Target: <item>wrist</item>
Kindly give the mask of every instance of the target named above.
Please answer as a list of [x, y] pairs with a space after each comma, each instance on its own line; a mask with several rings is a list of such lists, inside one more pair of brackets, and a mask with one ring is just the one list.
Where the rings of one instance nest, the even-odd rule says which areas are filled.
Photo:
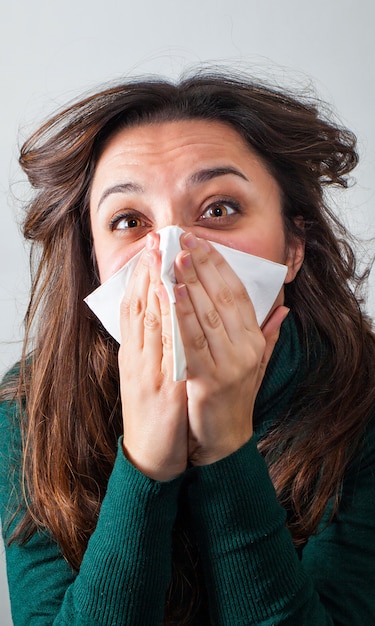
[[190, 448], [189, 453], [189, 463], [193, 466], [197, 467], [202, 466], [211, 465], [219, 461], [228, 457], [232, 454], [236, 452], [246, 444], [251, 438], [253, 433], [252, 431], [243, 436], [239, 439], [230, 441], [226, 440], [223, 444], [217, 445], [214, 447], [205, 447], [198, 444]]
[[124, 455], [129, 462], [146, 477], [159, 482], [166, 482], [175, 479], [186, 471], [187, 467], [187, 458], [185, 461], [177, 460], [158, 460], [150, 458], [150, 456], [144, 453], [137, 454], [136, 452], [130, 452], [123, 439], [122, 444], [122, 448]]

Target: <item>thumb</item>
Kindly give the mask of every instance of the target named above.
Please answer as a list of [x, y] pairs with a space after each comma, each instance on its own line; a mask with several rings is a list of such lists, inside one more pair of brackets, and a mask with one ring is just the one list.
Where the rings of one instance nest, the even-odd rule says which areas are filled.
[[261, 368], [264, 374], [269, 361], [280, 334], [281, 325], [286, 318], [290, 310], [290, 309], [282, 305], [274, 310], [262, 328], [262, 332], [266, 342], [266, 344], [263, 356]]

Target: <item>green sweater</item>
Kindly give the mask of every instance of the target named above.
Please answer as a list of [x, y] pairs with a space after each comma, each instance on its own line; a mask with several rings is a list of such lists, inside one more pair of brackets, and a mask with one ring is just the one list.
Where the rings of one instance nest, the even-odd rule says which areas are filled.
[[[370, 626], [375, 624], [375, 424], [373, 419], [369, 424], [359, 453], [346, 475], [339, 512], [332, 524], [323, 523], [319, 533], [311, 538], [298, 554], [285, 524], [286, 514], [278, 503], [266, 465], [257, 448], [257, 438], [288, 402], [302, 373], [302, 362], [293, 321], [285, 323], [258, 397], [256, 411], [256, 435], [244, 446], [230, 456], [212, 465], [190, 469], [183, 475], [169, 482], [161, 483], [147, 478], [127, 461], [120, 445], [96, 527], [92, 535], [78, 574], [73, 572], [62, 556], [58, 546], [47, 534], [39, 532], [24, 546], [13, 544], [6, 549], [7, 569], [14, 626], [44, 626], [48, 624], [73, 626], [158, 625], [163, 623], [166, 591], [171, 577], [172, 532], [179, 504], [179, 496], [183, 493], [200, 553], [211, 619], [194, 622], [207, 625], [308, 626]], [[0, 511], [4, 526], [14, 511], [11, 504], [20, 490], [20, 434], [11, 424], [18, 421], [15, 405], [4, 403], [0, 413]]]

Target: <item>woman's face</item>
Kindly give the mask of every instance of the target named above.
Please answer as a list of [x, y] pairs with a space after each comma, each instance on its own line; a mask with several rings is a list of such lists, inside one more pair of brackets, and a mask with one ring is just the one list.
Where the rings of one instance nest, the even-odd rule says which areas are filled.
[[286, 282], [293, 280], [303, 260], [303, 243], [298, 239], [286, 242], [282, 217], [280, 191], [276, 182], [261, 159], [251, 151], [240, 135], [231, 127], [223, 123], [200, 120], [182, 121], [148, 124], [121, 130], [111, 138], [100, 157], [94, 174], [90, 199], [90, 212], [94, 246], [101, 282], [109, 278], [145, 245], [145, 235], [169, 225], [176, 225], [200, 237], [289, 266]]

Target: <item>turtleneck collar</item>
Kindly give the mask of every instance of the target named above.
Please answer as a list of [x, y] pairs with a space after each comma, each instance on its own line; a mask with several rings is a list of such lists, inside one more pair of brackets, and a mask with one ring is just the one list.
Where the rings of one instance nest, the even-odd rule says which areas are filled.
[[261, 437], [271, 424], [286, 411], [298, 384], [306, 374], [306, 358], [304, 358], [298, 333], [291, 311], [282, 325], [279, 339], [275, 347], [256, 400], [254, 412], [254, 428], [257, 435]]

